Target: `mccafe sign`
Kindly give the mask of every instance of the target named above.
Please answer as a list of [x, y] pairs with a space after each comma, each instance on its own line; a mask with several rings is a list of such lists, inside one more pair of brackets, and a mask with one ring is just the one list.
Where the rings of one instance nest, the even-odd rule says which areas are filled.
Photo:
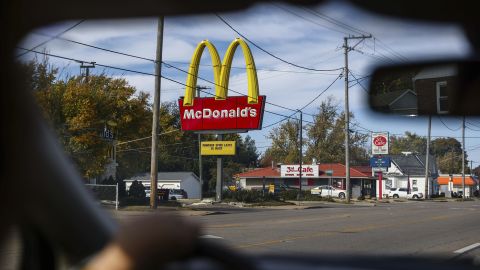
[[[237, 132], [259, 129], [261, 129], [266, 96], [260, 96], [259, 91], [257, 75], [254, 61], [250, 50], [247, 44], [241, 39], [236, 38], [229, 46], [226, 52], [222, 64], [217, 50], [211, 42], [206, 40], [199, 43], [192, 57], [186, 83], [185, 96], [179, 99], [180, 114], [182, 130], [199, 131], [217, 131], [219, 130]], [[234, 54], [239, 45], [243, 52], [246, 65], [246, 69], [248, 82], [248, 96], [228, 96], [230, 71]], [[206, 47], [211, 56], [215, 86], [215, 97], [196, 98], [197, 79], [200, 61], [203, 52]]]
[[[290, 177], [299, 177], [300, 175], [300, 166], [298, 165], [281, 165], [281, 177], [287, 178]], [[302, 173], [302, 177], [318, 177], [319, 175], [319, 166], [317, 165], [302, 165], [301, 171]]]

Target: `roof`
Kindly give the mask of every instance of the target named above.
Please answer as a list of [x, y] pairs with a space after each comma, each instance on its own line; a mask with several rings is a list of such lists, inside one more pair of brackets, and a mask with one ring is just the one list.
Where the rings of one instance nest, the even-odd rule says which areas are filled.
[[[341, 178], [345, 177], [345, 165], [338, 163], [328, 163], [324, 164], [319, 164], [319, 178], [336, 177]], [[280, 170], [276, 168], [268, 167], [264, 167], [266, 168], [261, 168], [241, 173], [236, 175], [240, 178], [260, 178], [264, 177], [269, 178], [280, 178]], [[369, 172], [364, 172], [363, 172], [355, 167], [350, 167], [350, 177], [355, 178], [371, 178], [371, 168]], [[333, 175], [331, 176], [326, 174], [326, 170], [333, 170]], [[364, 171], [366, 170], [363, 168]]]
[[[420, 176], [425, 174], [425, 165], [426, 155], [420, 155], [410, 154], [408, 155], [400, 154], [398, 155], [388, 155], [391, 157], [392, 161], [399, 169], [403, 174], [408, 175], [418, 175]], [[430, 155], [429, 160], [429, 170], [431, 174], [437, 174], [437, 167], [434, 156]]]
[[280, 170], [276, 168], [268, 167], [264, 167], [266, 168], [260, 168], [245, 172], [235, 175], [241, 178], [260, 178], [264, 177], [269, 178], [275, 178], [280, 177]]
[[[448, 175], [442, 175], [437, 178], [438, 185], [448, 185], [448, 183], [450, 180], [450, 176]], [[466, 175], [465, 178], [465, 185], [471, 186], [477, 184], [476, 179], [469, 175]], [[463, 180], [461, 175], [454, 175], [453, 178], [453, 185], [462, 185], [462, 180]]]
[[364, 174], [368, 175], [372, 175], [372, 168], [370, 166], [366, 165], [367, 166], [351, 166], [351, 168], [352, 168], [359, 171]]
[[385, 106], [389, 106], [390, 105], [402, 97], [406, 94], [410, 92], [416, 95], [412, 90], [408, 89], [404, 89], [404, 90], [391, 91], [386, 93], [376, 94], [378, 95], [371, 96], [371, 105], [375, 107]]
[[[168, 181], [166, 180], [175, 181], [182, 180], [193, 176], [193, 177], [199, 181], [199, 178], [192, 172], [158, 172], [157, 177], [159, 181]], [[144, 173], [139, 175], [128, 178], [130, 179], [125, 179], [125, 181], [144, 180], [149, 180], [150, 178], [150, 173]]]
[[[320, 173], [319, 171], [319, 176], [326, 176], [326, 171], [329, 170], [333, 170], [333, 174], [332, 177], [345, 177], [346, 171], [346, 166], [342, 164], [338, 163], [327, 163], [325, 164], [320, 164], [319, 167]], [[350, 169], [350, 177], [353, 178], [370, 178], [372, 174], [368, 175], [362, 172], [351, 166]]]
[[449, 64], [451, 65], [439, 66], [435, 66], [430, 68], [426, 68], [420, 71], [413, 79], [414, 81], [422, 79], [428, 79], [441, 78], [455, 76], [458, 74], [456, 66]]

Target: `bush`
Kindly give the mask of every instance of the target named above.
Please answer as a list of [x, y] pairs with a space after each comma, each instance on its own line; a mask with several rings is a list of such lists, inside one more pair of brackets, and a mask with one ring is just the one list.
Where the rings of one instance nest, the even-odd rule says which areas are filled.
[[128, 195], [130, 197], [136, 198], [141, 200], [146, 198], [145, 188], [143, 184], [141, 183], [136, 180], [132, 182], [132, 183], [129, 190]]
[[232, 191], [228, 190], [223, 192], [223, 198], [227, 200], [235, 201], [239, 202], [252, 203], [262, 202], [270, 200], [275, 199], [271, 194], [265, 193], [265, 197], [263, 197], [263, 195], [261, 191], [255, 190], [244, 190]]

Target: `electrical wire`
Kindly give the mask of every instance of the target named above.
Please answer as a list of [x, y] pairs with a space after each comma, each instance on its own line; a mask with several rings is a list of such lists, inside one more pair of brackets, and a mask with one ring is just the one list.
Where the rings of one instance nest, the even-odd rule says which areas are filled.
[[301, 110], [303, 110], [315, 101], [323, 94], [328, 90], [329, 90], [332, 85], [340, 78], [342, 77], [342, 74], [339, 74], [333, 82], [326, 88], [321, 92], [313, 99], [299, 110], [303, 111]]
[[218, 14], [214, 14], [226, 25], [233, 31], [251, 44], [260, 50], [272, 57], [282, 62], [295, 67], [306, 70], [315, 71], [334, 71], [341, 70], [344, 68], [323, 69], [318, 69], [302, 66], [291, 62], [279, 57], [263, 48], [251, 40], [241, 33], [230, 24], [222, 17]]
[[349, 87], [350, 88], [358, 84], [359, 85], [360, 85], [363, 90], [368, 94], [369, 92], [361, 83], [351, 71], [349, 69], [349, 72], [354, 78], [357, 83], [356, 84]]
[[450, 128], [442, 119], [440, 116], [437, 116], [441, 123], [448, 129], [452, 131], [457, 131], [461, 129], [461, 126], [455, 129]]
[[18, 55], [16, 55], [16, 58], [18, 58], [36, 49], [41, 46], [45, 45], [46, 44], [54, 39], [58, 38], [62, 35], [73, 29], [85, 21], [86, 20], [80, 20], [80, 21], [76, 23], [70, 27], [51, 37], [45, 41], [38, 44], [25, 52], [22, 53]]
[[[135, 58], [144, 60], [152, 62], [156, 62], [155, 60], [147, 58], [125, 53], [104, 48], [84, 43], [72, 40], [71, 39], [59, 38], [59, 39], [70, 42], [80, 45], [85, 46], [104, 51], [117, 54]], [[121, 68], [95, 63], [97, 65], [103, 67], [115, 69], [139, 74], [147, 75], [151, 75], [155, 76], [155, 74], [138, 71], [136, 71], [129, 69]], [[187, 71], [165, 62], [162, 62], [166, 67], [173, 68], [190, 75], [194, 75]], [[295, 111], [295, 110], [276, 104], [269, 102], [265, 102], [267, 104], [291, 111]], [[210, 83], [214, 85], [218, 85], [216, 83], [209, 80], [203, 78], [197, 75], [197, 78]], [[78, 62], [85, 62], [87, 61], [82, 61], [69, 59], [64, 57], [54, 56], [50, 54], [50, 56], [55, 57], [61, 58]], [[228, 89], [229, 91], [246, 96], [248, 96], [244, 94], [239, 92], [232, 89]], [[178, 82], [162, 76], [162, 78], [178, 83]], [[30, 52], [41, 53], [36, 51], [31, 50], [26, 52], [26, 53]], [[28, 49], [18, 47], [21, 49], [26, 50]], [[58, 38], [57, 36], [52, 38]], [[185, 86], [185, 84], [181, 84]]]
[[348, 33], [335, 29], [323, 24], [321, 24], [317, 22], [299, 14], [295, 12], [280, 5], [278, 5], [274, 3], [269, 3], [276, 7], [290, 14], [300, 18], [311, 23], [322, 27], [327, 29], [341, 34], [348, 35]]

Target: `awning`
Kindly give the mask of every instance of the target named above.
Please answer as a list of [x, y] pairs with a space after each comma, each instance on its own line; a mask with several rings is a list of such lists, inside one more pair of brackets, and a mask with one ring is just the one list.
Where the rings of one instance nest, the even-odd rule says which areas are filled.
[[[448, 185], [449, 181], [450, 183], [450, 176], [439, 176], [437, 179], [438, 184], [441, 185]], [[472, 186], [477, 184], [475, 179], [474, 179], [470, 176], [465, 176], [465, 185]], [[453, 176], [453, 185], [462, 185], [462, 176], [458, 176], [457, 175]]]

